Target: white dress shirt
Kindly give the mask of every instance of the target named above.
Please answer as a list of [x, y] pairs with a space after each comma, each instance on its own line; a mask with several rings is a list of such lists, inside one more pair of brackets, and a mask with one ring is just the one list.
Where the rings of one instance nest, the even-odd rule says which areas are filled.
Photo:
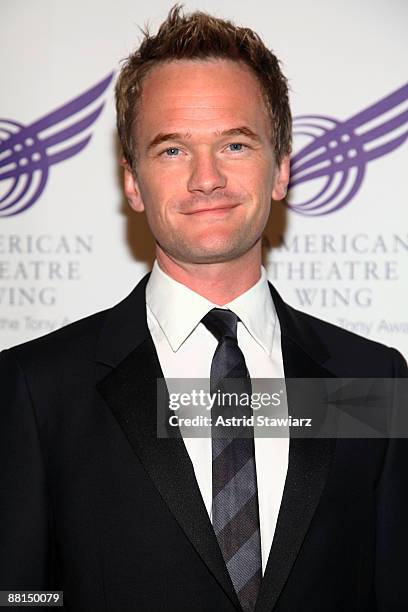
[[[201, 323], [201, 319], [213, 308], [219, 307], [182, 284], [177, 282], [162, 271], [156, 260], [146, 288], [147, 322], [165, 379], [198, 378], [209, 380], [212, 359], [218, 343], [209, 330]], [[237, 331], [238, 344], [243, 353], [251, 378], [284, 378], [281, 344], [280, 327], [268, 285], [266, 271], [262, 266], [261, 277], [255, 285], [223, 307], [232, 310], [240, 319]], [[260, 522], [262, 569], [264, 573], [274, 534], [288, 467], [289, 438], [255, 438], [255, 448]], [[212, 461], [211, 438], [185, 438], [184, 442], [192, 462], [198, 485], [211, 521], [212, 491]]]

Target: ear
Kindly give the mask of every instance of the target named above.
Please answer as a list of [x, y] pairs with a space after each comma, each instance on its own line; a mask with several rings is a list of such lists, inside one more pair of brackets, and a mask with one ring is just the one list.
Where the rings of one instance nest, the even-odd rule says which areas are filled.
[[137, 212], [144, 212], [144, 204], [142, 200], [136, 177], [130, 169], [127, 163], [124, 167], [124, 192], [131, 208]]
[[289, 181], [290, 173], [290, 156], [286, 155], [282, 160], [276, 172], [274, 180], [272, 195], [273, 200], [278, 201], [284, 199], [286, 195]]

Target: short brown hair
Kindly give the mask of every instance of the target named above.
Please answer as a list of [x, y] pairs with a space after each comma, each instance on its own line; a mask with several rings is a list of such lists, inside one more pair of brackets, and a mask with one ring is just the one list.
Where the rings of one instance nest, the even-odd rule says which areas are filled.
[[184, 16], [181, 5], [175, 5], [170, 11], [166, 19], [161, 25], [156, 35], [151, 35], [147, 29], [143, 33], [144, 37], [140, 47], [125, 60], [119, 75], [116, 86], [117, 128], [125, 160], [131, 169], [135, 170], [134, 124], [137, 114], [137, 108], [141, 93], [143, 79], [153, 66], [163, 62], [185, 59], [197, 60], [214, 59], [229, 59], [242, 62], [251, 68], [260, 83], [267, 109], [271, 118], [272, 138], [277, 163], [291, 150], [291, 116], [289, 101], [287, 80], [281, 71], [277, 57], [264, 44], [258, 35], [252, 29], [236, 26], [229, 21], [217, 18], [199, 11]]

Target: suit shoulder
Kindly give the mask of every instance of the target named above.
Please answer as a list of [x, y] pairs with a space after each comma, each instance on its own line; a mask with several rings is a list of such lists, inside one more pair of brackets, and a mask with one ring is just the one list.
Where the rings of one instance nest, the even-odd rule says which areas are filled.
[[362, 350], [388, 351], [389, 347], [381, 343], [345, 329], [337, 325], [304, 312], [292, 308], [298, 317], [313, 328], [318, 334], [327, 339], [346, 344], [349, 346], [357, 347], [361, 347]]
[[6, 351], [12, 355], [22, 364], [38, 363], [38, 361], [68, 360], [73, 359], [80, 359], [94, 356], [96, 342], [107, 315], [111, 309], [107, 309], [88, 316], [43, 336], [23, 343], [10, 348]]
[[145, 287], [149, 276], [148, 273], [124, 299], [112, 307], [89, 316], [44, 336], [9, 349], [3, 353], [3, 359], [14, 358], [25, 371], [29, 370], [34, 374], [43, 374], [49, 372], [58, 373], [71, 371], [73, 376], [81, 374], [92, 367], [96, 367], [96, 363], [111, 367], [126, 357], [145, 337], [147, 333]]
[[370, 372], [374, 371], [378, 371], [379, 375], [386, 375], [386, 371], [398, 371], [405, 370], [406, 366], [405, 358], [394, 348], [385, 345], [377, 341], [372, 340], [350, 331], [331, 323], [290, 307], [295, 316], [301, 324], [309, 326], [325, 346], [328, 353], [332, 354], [335, 358], [336, 362], [348, 363], [355, 368], [357, 363], [363, 371], [367, 366]]

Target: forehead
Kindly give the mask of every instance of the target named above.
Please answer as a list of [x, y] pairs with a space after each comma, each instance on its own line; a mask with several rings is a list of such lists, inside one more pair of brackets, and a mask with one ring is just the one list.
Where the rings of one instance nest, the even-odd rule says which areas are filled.
[[[175, 60], [155, 66], [146, 76], [143, 83], [137, 123], [142, 132], [151, 128], [178, 128], [177, 123], [190, 123], [191, 129], [219, 124], [233, 123], [239, 125], [251, 124], [253, 128], [263, 129], [269, 125], [268, 117], [259, 82], [249, 67], [240, 62], [221, 59], [211, 60]], [[220, 129], [234, 127], [234, 125], [219, 125]], [[160, 124], [170, 124], [165, 126]]]

